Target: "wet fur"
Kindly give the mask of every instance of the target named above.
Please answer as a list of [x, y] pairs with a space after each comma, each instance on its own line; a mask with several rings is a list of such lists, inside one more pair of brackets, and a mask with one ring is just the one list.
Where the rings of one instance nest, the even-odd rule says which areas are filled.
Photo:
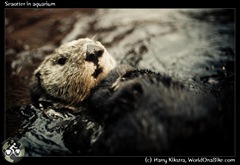
[[79, 116], [76, 120], [69, 124], [63, 137], [66, 145], [77, 155], [119, 155], [123, 156], [144, 155], [206, 155], [225, 154], [230, 151], [223, 147], [229, 146], [229, 140], [223, 132], [223, 115], [221, 109], [212, 96], [206, 93], [201, 95], [187, 89], [180, 83], [173, 80], [167, 76], [147, 70], [139, 70], [126, 65], [117, 67], [109, 73], [107, 77], [95, 88], [92, 91], [90, 96], [86, 101], [86, 105], [88, 112]]

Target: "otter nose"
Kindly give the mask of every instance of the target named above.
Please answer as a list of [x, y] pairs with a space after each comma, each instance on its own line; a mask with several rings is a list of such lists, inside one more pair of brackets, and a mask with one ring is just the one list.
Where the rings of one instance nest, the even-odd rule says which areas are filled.
[[104, 49], [96, 45], [91, 44], [87, 45], [86, 58], [86, 59], [84, 60], [94, 62], [96, 65], [98, 62], [98, 58], [102, 56], [104, 51]]

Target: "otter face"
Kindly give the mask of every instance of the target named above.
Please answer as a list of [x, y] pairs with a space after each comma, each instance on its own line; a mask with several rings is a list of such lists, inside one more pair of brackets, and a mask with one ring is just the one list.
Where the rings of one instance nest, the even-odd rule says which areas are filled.
[[39, 67], [35, 70], [33, 79], [35, 88], [41, 88], [41, 91], [47, 95], [57, 99], [63, 100], [69, 104], [73, 104], [81, 102], [90, 94], [90, 90], [96, 86], [101, 80], [105, 78], [108, 73], [114, 68], [116, 64], [115, 61], [105, 48], [100, 42], [96, 41], [86, 38], [82, 39], [79, 39], [62, 45], [58, 48], [50, 55], [46, 57]]

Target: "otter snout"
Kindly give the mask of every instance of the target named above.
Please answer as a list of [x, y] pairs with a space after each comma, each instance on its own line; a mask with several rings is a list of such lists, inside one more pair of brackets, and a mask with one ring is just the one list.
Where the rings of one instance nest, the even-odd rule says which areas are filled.
[[84, 60], [92, 62], [96, 65], [98, 64], [98, 60], [100, 56], [101, 57], [103, 55], [104, 51], [104, 49], [98, 46], [93, 44], [89, 44], [88, 46], [87, 44], [86, 59]]

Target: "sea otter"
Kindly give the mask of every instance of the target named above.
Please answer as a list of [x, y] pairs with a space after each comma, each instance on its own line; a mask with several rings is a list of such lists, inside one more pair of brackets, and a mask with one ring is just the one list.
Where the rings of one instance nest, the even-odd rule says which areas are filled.
[[228, 136], [225, 130], [229, 131], [221, 125], [226, 124], [224, 112], [213, 97], [208, 93], [198, 94], [190, 90], [181, 83], [166, 75], [148, 70], [140, 69], [127, 65], [122, 65], [116, 66], [116, 62], [101, 43], [87, 38], [70, 42], [59, 47], [49, 56], [44, 60], [34, 73], [33, 81], [31, 89], [32, 97], [33, 101], [43, 101], [50, 102], [55, 109], [65, 108], [74, 110], [79, 109], [83, 110], [77, 116], [64, 127], [63, 140], [66, 146], [76, 155], [115, 155], [119, 156], [146, 155], [216, 155], [226, 154], [231, 148], [230, 143], [231, 134]]

